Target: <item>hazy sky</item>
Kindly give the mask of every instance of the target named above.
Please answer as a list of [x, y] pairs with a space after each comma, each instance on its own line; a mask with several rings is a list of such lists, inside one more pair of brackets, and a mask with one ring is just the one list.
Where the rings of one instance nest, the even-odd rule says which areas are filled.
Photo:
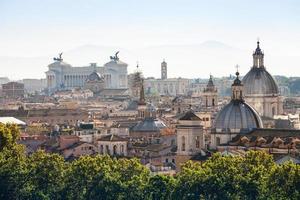
[[[116, 46], [129, 49], [160, 45], [197, 44], [209, 40], [216, 40], [235, 47], [252, 52], [258, 36], [264, 44], [264, 50], [274, 57], [283, 55], [287, 57], [300, 57], [300, 0], [209, 0], [205, 1], [199, 0], [89, 0], [0, 0], [0, 56], [35, 57], [55, 54], [60, 51], [66, 51], [85, 44]], [[296, 62], [276, 72], [288, 75], [300, 75], [300, 64]], [[1, 70], [0, 76], [5, 76], [6, 68], [0, 64]]]

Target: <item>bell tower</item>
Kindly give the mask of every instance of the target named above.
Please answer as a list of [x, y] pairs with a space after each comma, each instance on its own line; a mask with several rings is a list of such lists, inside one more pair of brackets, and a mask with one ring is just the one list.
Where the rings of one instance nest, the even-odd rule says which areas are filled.
[[140, 95], [139, 93], [138, 109], [138, 118], [143, 119], [146, 117], [146, 110], [147, 108], [145, 99], [144, 88], [144, 81], [145, 80], [141, 79], [140, 90], [139, 89]]
[[161, 78], [162, 80], [167, 79], [167, 64], [164, 59], [163, 62], [161, 64]]
[[213, 80], [213, 76], [211, 74], [207, 85], [204, 89], [202, 95], [202, 101], [205, 108], [213, 107], [217, 106], [218, 102], [218, 93], [217, 88], [214, 84]]

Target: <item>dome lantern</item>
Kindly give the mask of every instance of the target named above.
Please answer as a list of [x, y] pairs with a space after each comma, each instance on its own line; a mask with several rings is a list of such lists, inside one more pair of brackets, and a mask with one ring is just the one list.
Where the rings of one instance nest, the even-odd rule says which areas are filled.
[[257, 44], [257, 48], [253, 54], [253, 66], [249, 72], [244, 76], [242, 81], [244, 85], [244, 92], [246, 97], [254, 95], [257, 96], [272, 96], [280, 94], [278, 88], [277, 84], [274, 79], [269, 73], [266, 69], [264, 65], [264, 55], [260, 48], [260, 43], [258, 40]]
[[260, 68], [264, 68], [264, 54], [260, 48], [260, 43], [261, 42], [257, 41], [257, 47], [253, 54], [253, 67]]
[[[240, 79], [239, 78], [239, 73], [237, 69], [236, 75], [236, 79], [234, 81], [232, 85], [232, 99], [235, 100], [243, 101], [243, 85]], [[237, 64], [236, 68], [238, 69], [239, 66]]]

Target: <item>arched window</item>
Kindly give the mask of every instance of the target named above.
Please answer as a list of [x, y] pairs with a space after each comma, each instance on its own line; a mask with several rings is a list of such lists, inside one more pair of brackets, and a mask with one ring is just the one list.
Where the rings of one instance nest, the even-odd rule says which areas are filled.
[[117, 155], [117, 146], [115, 144], [113, 147], [113, 155]]
[[109, 145], [106, 145], [106, 153], [109, 154], [110, 154], [110, 152]]
[[196, 136], [196, 141], [195, 139], [196, 144], [196, 148], [200, 148], [200, 137], [198, 136]]
[[185, 137], [183, 135], [182, 137], [182, 145], [181, 150], [184, 151], [185, 151], [186, 147]]
[[103, 152], [104, 150], [103, 145], [100, 145], [100, 154], [101, 154], [105, 153]]
[[173, 84], [172, 83], [169, 85], [169, 89], [170, 93], [173, 93]]
[[212, 106], [215, 106], [215, 99], [213, 97], [212, 102]]
[[274, 116], [276, 114], [276, 110], [275, 107], [272, 107], [272, 115]]
[[220, 138], [218, 136], [216, 139], [216, 146], [219, 146], [220, 144]]
[[174, 146], [175, 144], [175, 139], [172, 139], [171, 142], [171, 146]]
[[145, 116], [145, 112], [143, 111], [141, 111], [141, 117], [144, 118]]
[[166, 94], [168, 94], [168, 86], [169, 85], [165, 84], [163, 86], [163, 92]]
[[124, 152], [124, 145], [121, 145], [121, 149], [120, 147], [121, 151], [122, 155]]

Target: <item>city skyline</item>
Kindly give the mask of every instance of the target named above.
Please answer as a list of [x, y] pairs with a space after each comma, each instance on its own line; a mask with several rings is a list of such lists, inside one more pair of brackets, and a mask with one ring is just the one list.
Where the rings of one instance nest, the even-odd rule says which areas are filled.
[[163, 199], [167, 200], [208, 199], [300, 199], [300, 25], [300, 0], [209, 0], [113, 0], [0, 0], [0, 199], [119, 199], [150, 200]]
[[[67, 62], [75, 66], [87, 65], [91, 62], [96, 62], [100, 65], [104, 64], [114, 52], [120, 50], [121, 59], [129, 64], [129, 72], [133, 72], [138, 60], [145, 75], [159, 77], [160, 62], [165, 58], [169, 65], [169, 71], [170, 77], [203, 78], [208, 77], [210, 73], [216, 76], [226, 76], [233, 72], [236, 64], [241, 66], [241, 74], [246, 73], [251, 66], [251, 54], [255, 48], [257, 37], [261, 40], [262, 48], [266, 55], [266, 66], [273, 75], [300, 76], [300, 71], [296, 67], [300, 65], [299, 56], [300, 49], [299, 28], [297, 24], [300, 18], [297, 13], [300, 9], [299, 2], [291, 0], [283, 4], [278, 1], [242, 1], [212, 1], [208, 2], [200, 1], [154, 1], [148, 2], [130, 1], [114, 3], [102, 1], [46, 1], [40, 2], [32, 0], [26, 2], [18, 1], [0, 1], [0, 21], [2, 25], [0, 29], [0, 42], [5, 48], [0, 49], [0, 65], [10, 69], [1, 71], [0, 76], [7, 76], [12, 79], [31, 78], [43, 78], [48, 65], [59, 52], [63, 52]], [[93, 52], [94, 55], [82, 55], [74, 56], [68, 52], [88, 47], [87, 46], [100, 48], [104, 51]]]

